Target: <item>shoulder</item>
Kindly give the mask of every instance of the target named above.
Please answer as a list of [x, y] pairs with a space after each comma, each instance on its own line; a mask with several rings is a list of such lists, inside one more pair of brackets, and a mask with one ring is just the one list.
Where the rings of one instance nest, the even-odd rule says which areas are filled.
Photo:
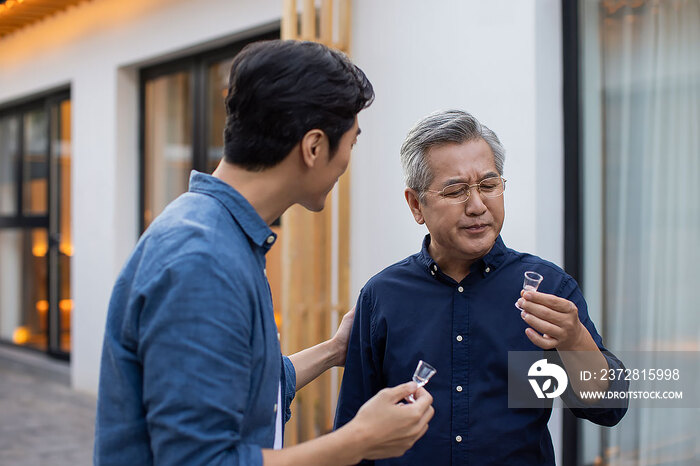
[[[177, 198], [157, 217], [139, 241], [139, 246], [148, 257], [162, 265], [177, 263], [183, 260], [190, 261], [197, 258], [215, 263], [227, 263], [227, 268], [236, 267], [242, 255], [251, 250], [245, 234], [222, 204], [214, 198], [205, 194], [188, 192]], [[238, 257], [238, 261], [230, 259]]]
[[371, 302], [376, 296], [390, 293], [399, 292], [406, 287], [410, 287], [415, 284], [418, 279], [426, 277], [421, 277], [421, 268], [417, 262], [418, 254], [414, 254], [385, 268], [371, 277], [365, 284], [360, 293], [360, 298]]

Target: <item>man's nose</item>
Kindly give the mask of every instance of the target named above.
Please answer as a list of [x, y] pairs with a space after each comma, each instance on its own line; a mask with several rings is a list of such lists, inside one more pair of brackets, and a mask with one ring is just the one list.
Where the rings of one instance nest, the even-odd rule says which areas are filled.
[[483, 214], [486, 210], [486, 206], [483, 201], [481, 195], [476, 187], [470, 187], [470, 194], [465, 204], [465, 210], [468, 215], [478, 215]]

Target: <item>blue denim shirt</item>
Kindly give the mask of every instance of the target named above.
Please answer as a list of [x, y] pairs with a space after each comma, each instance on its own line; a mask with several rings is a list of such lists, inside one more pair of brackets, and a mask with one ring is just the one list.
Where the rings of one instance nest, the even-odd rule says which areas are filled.
[[[109, 306], [101, 365], [95, 439], [94, 462], [101, 465], [200, 464], [262, 465], [261, 448], [273, 448], [276, 409], [284, 409], [284, 422], [290, 418], [289, 406], [295, 394], [295, 373], [291, 361], [281, 356], [270, 291], [265, 272], [265, 254], [277, 238], [245, 198], [227, 184], [209, 175], [193, 172], [190, 178], [190, 190], [171, 203], [142, 236], [116, 282]], [[278, 385], [282, 383], [283, 407], [277, 407]]]
[[[545, 277], [538, 290], [571, 300], [578, 307], [580, 319], [600, 349], [605, 350], [601, 339], [588, 315], [586, 303], [576, 282], [557, 266], [532, 255], [520, 253], [507, 248], [499, 236], [491, 251], [485, 257], [473, 264], [467, 277], [459, 283], [443, 273], [427, 251], [431, 239], [428, 234], [420, 252], [380, 272], [365, 285], [358, 300], [336, 415], [336, 428], [348, 422], [363, 403], [382, 388], [410, 381], [418, 360], [423, 359], [438, 370], [426, 387], [434, 398], [435, 414], [425, 435], [401, 458], [377, 461], [376, 465], [554, 465], [554, 452], [547, 424], [551, 411], [551, 400], [542, 408], [508, 409], [508, 351], [542, 351], [529, 340], [524, 332], [527, 327], [514, 305], [521, 291], [524, 271], [533, 270]], [[561, 398], [577, 416], [607, 426], [615, 425], [622, 417], [627, 409], [584, 408], [569, 388]], [[611, 369], [624, 367], [618, 359], [607, 352], [606, 358]], [[621, 390], [628, 382], [618, 381], [610, 390]]]

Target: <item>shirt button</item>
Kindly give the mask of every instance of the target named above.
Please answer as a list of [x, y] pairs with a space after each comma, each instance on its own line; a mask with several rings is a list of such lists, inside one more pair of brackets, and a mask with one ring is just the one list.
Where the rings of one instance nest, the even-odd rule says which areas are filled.
[[460, 286], [456, 289], [461, 293], [464, 291], [464, 290], [462, 286]]
[[272, 235], [271, 235], [267, 237], [266, 241], [268, 244], [272, 244], [275, 240], [274, 236]]
[[457, 341], [460, 342], [464, 339], [463, 338], [461, 335], [458, 335], [456, 338]]
[[435, 272], [431, 270], [430, 272], [432, 276], [433, 275], [434, 277], [435, 273]]
[[457, 392], [462, 392], [463, 389], [462, 386], [457, 386], [456, 389]]
[[276, 413], [278, 408], [278, 406], [275, 402], [273, 409], [273, 412]]
[[433, 271], [437, 271], [437, 265], [435, 264], [434, 263], [432, 267]]
[[459, 435], [458, 434], [455, 438], [455, 439], [458, 443], [462, 441], [462, 437]]
[[485, 270], [486, 273], [489, 273], [491, 269], [489, 268], [491, 267], [486, 267]]

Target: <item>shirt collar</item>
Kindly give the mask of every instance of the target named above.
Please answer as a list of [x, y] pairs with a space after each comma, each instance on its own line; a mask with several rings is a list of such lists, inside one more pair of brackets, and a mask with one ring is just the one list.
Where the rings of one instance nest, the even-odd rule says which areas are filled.
[[[500, 235], [499, 235], [490, 251], [483, 257], [474, 263], [470, 270], [471, 272], [478, 271], [484, 274], [497, 269], [505, 260], [507, 249]], [[431, 239], [428, 233], [424, 238], [421, 251], [419, 254], [419, 260], [430, 272], [434, 277], [440, 270], [439, 266], [430, 255], [428, 249]]]
[[189, 191], [209, 195], [222, 203], [252, 242], [267, 251], [276, 241], [277, 236], [264, 221], [245, 197], [224, 181], [210, 175], [192, 170], [189, 181]]

